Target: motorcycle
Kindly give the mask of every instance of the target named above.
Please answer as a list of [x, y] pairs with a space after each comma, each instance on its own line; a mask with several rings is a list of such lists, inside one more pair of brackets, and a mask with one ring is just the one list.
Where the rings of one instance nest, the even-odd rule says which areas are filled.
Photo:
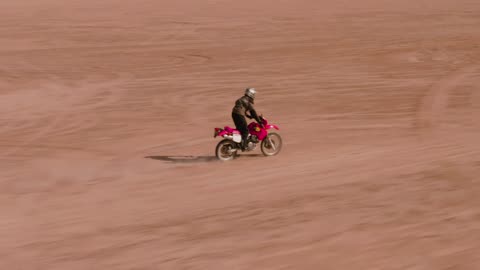
[[[247, 140], [246, 152], [254, 151], [259, 143], [264, 156], [273, 156], [278, 154], [282, 147], [282, 137], [277, 133], [268, 131], [272, 129], [279, 130], [278, 125], [269, 124], [268, 120], [261, 115], [260, 114], [260, 119], [263, 125], [253, 122], [247, 125], [249, 133]], [[227, 126], [223, 128], [214, 128], [214, 138], [219, 137], [225, 138], [219, 142], [216, 147], [215, 152], [217, 158], [222, 161], [227, 161], [232, 160], [237, 157], [239, 151], [242, 151], [241, 146], [242, 137], [240, 131]]]

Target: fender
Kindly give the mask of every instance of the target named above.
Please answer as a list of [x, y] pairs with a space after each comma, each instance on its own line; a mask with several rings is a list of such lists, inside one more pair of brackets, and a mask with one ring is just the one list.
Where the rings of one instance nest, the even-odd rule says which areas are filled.
[[273, 128], [277, 130], [279, 130], [279, 127], [275, 125], [267, 125], [267, 129], [269, 129]]
[[219, 136], [223, 137], [225, 135], [229, 135], [227, 134], [229, 133], [224, 130], [223, 130], [219, 132], [217, 136]]

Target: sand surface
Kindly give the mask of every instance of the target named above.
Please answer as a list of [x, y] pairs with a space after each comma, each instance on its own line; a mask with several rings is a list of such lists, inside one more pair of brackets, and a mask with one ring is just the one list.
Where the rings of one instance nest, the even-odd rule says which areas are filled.
[[[236, 1], [156, 0], [112, 1], [17, 0], [0, 2], [0, 269], [42, 270], [129, 269], [366, 269], [431, 270], [454, 269], [480, 270], [480, 3], [476, 0], [276, 0]], [[233, 124], [229, 116], [234, 102], [248, 85], [258, 89], [257, 110], [279, 127], [285, 145], [279, 156], [266, 158], [257, 150], [228, 163], [215, 161], [213, 128]]]

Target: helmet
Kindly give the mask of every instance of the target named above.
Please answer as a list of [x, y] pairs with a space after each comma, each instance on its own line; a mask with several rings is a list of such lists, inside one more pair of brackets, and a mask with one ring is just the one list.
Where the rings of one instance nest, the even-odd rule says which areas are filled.
[[245, 95], [253, 99], [255, 99], [256, 91], [254, 88], [247, 88], [245, 91]]

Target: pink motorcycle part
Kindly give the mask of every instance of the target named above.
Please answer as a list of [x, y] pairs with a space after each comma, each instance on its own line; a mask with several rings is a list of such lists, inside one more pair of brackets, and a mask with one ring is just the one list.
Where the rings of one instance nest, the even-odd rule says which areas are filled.
[[275, 125], [269, 125], [268, 124], [267, 129], [273, 128], [277, 130], [279, 130], [279, 127]]

